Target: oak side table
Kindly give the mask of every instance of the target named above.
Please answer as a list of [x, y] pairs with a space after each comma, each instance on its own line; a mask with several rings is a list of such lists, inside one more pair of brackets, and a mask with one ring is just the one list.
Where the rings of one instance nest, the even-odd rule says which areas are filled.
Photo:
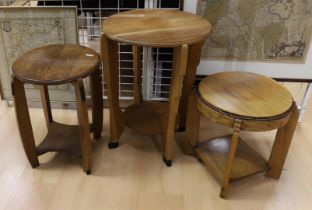
[[[157, 9], [143, 9], [124, 12], [109, 17], [103, 24], [103, 29], [101, 39], [101, 51], [104, 64], [105, 79], [107, 82], [110, 113], [110, 129], [111, 141], [108, 147], [115, 148], [119, 146], [118, 141], [126, 125], [136, 131], [147, 134], [162, 134], [164, 146], [164, 161], [167, 166], [171, 166], [173, 153], [173, 142], [177, 116], [180, 102], [180, 126], [184, 128], [187, 105], [187, 99], [190, 94], [195, 78], [196, 70], [200, 60], [201, 50], [204, 41], [210, 34], [212, 28], [209, 22], [202, 18], [193, 14], [180, 11]], [[141, 90], [141, 80], [140, 69], [142, 47], [147, 47], [166, 48], [170, 47], [174, 48], [174, 58], [173, 69], [170, 87], [170, 94], [168, 103], [164, 103], [153, 101], [143, 102]], [[117, 64], [118, 52], [118, 43], [125, 43], [131, 45], [133, 50], [134, 96], [134, 105], [127, 107], [123, 113], [119, 105], [118, 84], [118, 68]]]
[[[194, 153], [202, 161], [221, 184], [221, 189], [220, 196], [224, 198], [226, 197], [230, 183], [245, 177], [261, 172], [265, 172], [266, 176], [278, 179], [281, 175], [284, 163], [294, 134], [298, 119], [298, 109], [291, 95], [287, 89], [272, 79], [258, 74], [245, 72], [222, 72], [207, 77], [201, 81], [197, 91], [194, 90], [189, 100], [189, 107], [184, 146], [184, 151], [190, 154]], [[269, 160], [267, 161], [252, 148], [240, 138], [240, 131], [270, 131], [278, 128]], [[200, 114], [219, 124], [229, 127], [233, 129], [232, 135], [217, 138], [202, 142], [198, 142], [198, 137], [200, 118]]]
[[[26, 155], [30, 163], [33, 168], [39, 166], [38, 156], [53, 151], [62, 151], [81, 152], [82, 156], [83, 169], [87, 174], [91, 173], [92, 158], [91, 157], [92, 153], [90, 132], [93, 132], [94, 139], [100, 139], [103, 123], [103, 104], [101, 80], [101, 73], [99, 68], [100, 62], [99, 55], [93, 50], [83, 46], [72, 44], [56, 44], [36, 48], [27, 52], [22, 55], [12, 65], [13, 77], [12, 87], [17, 121], [21, 138]], [[69, 125], [56, 122], [53, 120], [48, 90], [48, 86], [55, 85], [66, 84], [71, 83], [75, 88], [78, 121], [78, 125]], [[34, 139], [26, 97], [24, 86], [25, 83], [40, 86], [41, 97], [48, 133], [41, 143], [36, 146]], [[89, 124], [88, 113], [84, 85], [82, 79], [89, 76], [91, 89], [92, 114], [92, 122], [91, 127]]]

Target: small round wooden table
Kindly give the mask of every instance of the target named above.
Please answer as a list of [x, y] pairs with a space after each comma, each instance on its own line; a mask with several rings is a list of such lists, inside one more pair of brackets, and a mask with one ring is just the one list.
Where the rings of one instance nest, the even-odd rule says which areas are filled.
[[[13, 78], [12, 87], [17, 121], [21, 138], [25, 152], [30, 163], [33, 168], [39, 166], [38, 156], [51, 151], [81, 151], [83, 161], [83, 169], [87, 174], [91, 174], [91, 145], [90, 132], [93, 132], [94, 138], [99, 139], [101, 135], [103, 120], [103, 104], [101, 80], [99, 65], [100, 61], [99, 55], [93, 50], [79, 45], [71, 44], [58, 44], [41, 47], [31, 50], [25, 53], [14, 62], [12, 67], [13, 73]], [[77, 103], [78, 125], [66, 125], [54, 121], [52, 115], [48, 90], [48, 86], [69, 83], [74, 84]], [[36, 146], [32, 129], [24, 87], [24, 83], [39, 85], [44, 113], [48, 130], [48, 134], [38, 146]], [[82, 79], [89, 76], [90, 77], [92, 110], [92, 116], [93, 124], [89, 125], [87, 106], [84, 87]]]
[[[164, 145], [164, 160], [167, 166], [171, 165], [173, 149], [173, 142], [176, 125], [176, 117], [178, 112], [181, 94], [182, 98], [180, 108], [180, 126], [184, 128], [187, 103], [187, 99], [191, 92], [191, 89], [195, 79], [196, 70], [200, 60], [201, 50], [204, 41], [209, 35], [211, 31], [211, 25], [204, 19], [193, 14], [179, 11], [155, 9], [144, 9], [124, 12], [111, 16], [103, 23], [103, 32], [101, 40], [102, 57], [105, 65], [105, 75], [107, 82], [110, 113], [110, 129], [111, 141], [108, 146], [112, 148], [118, 147], [118, 141], [126, 125], [134, 130], [148, 134], [162, 134]], [[170, 94], [168, 103], [154, 102], [143, 102], [141, 91], [141, 79], [140, 70], [142, 46], [147, 47], [151, 47], [166, 48], [170, 47], [174, 48], [174, 61], [170, 87]], [[117, 60], [118, 42], [124, 43], [132, 45], [133, 53], [134, 89], [134, 105], [131, 106], [122, 111], [119, 105], [118, 86], [118, 71]]]
[[[241, 178], [261, 172], [266, 172], [266, 176], [276, 178], [280, 177], [287, 154], [298, 120], [298, 112], [297, 107], [289, 91], [272, 79], [261, 75], [245, 72], [223, 72], [206, 77], [199, 85], [198, 90], [193, 92], [189, 100], [189, 105], [185, 139], [184, 143], [185, 147], [184, 151], [190, 154], [194, 153], [205, 163], [212, 173], [222, 185], [220, 196], [225, 198], [230, 183]], [[242, 140], [239, 136], [241, 130], [250, 131], [268, 131], [269, 130], [278, 129], [270, 157], [268, 162]], [[233, 128], [233, 135], [222, 137], [198, 143], [198, 137], [200, 118], [201, 114], [215, 122]]]

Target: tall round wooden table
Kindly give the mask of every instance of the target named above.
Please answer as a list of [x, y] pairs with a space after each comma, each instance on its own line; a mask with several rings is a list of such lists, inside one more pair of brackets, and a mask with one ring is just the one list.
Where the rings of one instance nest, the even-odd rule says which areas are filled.
[[[110, 113], [110, 129], [111, 141], [108, 147], [115, 148], [119, 146], [118, 141], [126, 125], [136, 131], [147, 134], [162, 134], [164, 146], [164, 161], [168, 167], [171, 165], [173, 153], [173, 142], [177, 116], [179, 111], [180, 127], [185, 127], [185, 116], [187, 108], [187, 99], [190, 94], [195, 78], [196, 70], [200, 60], [201, 50], [204, 41], [210, 34], [212, 28], [209, 22], [202, 18], [193, 14], [180, 11], [156, 9], [143, 9], [124, 12], [109, 17], [103, 24], [103, 29], [101, 39], [101, 51], [104, 64], [104, 73], [107, 84]], [[169, 99], [168, 103], [154, 102], [143, 102], [142, 96], [141, 79], [141, 57], [142, 47], [174, 48], [173, 70], [171, 79]], [[118, 74], [118, 67], [117, 63], [118, 53], [118, 43], [124, 43], [132, 45], [133, 54], [134, 92], [134, 105], [127, 107], [123, 113], [119, 105]]]

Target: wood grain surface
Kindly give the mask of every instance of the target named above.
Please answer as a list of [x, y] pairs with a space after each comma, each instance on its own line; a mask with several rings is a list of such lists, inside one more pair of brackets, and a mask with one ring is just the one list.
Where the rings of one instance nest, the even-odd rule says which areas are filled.
[[12, 68], [15, 77], [26, 83], [39, 84], [60, 84], [73, 81], [78, 78], [82, 78], [90, 74], [94, 71], [98, 69], [99, 61], [99, 55], [93, 50], [83, 46], [72, 44], [67, 44], [63, 45], [59, 44], [55, 44], [33, 49], [33, 50], [27, 52], [21, 56], [13, 63]]
[[[217, 138], [210, 141], [201, 142], [195, 150], [196, 153], [206, 165], [218, 182], [223, 183], [224, 175], [226, 169], [227, 161], [227, 156], [230, 149], [231, 140], [232, 136], [228, 135], [223, 137]], [[230, 183], [240, 179], [244, 177], [258, 173], [263, 172], [268, 168], [266, 160], [261, 156], [245, 142], [239, 137], [237, 147], [237, 151], [233, 161], [233, 166], [232, 171], [229, 178]]]
[[212, 27], [209, 22], [202, 18], [193, 14], [181, 11], [158, 9], [143, 9], [139, 10], [133, 10], [121, 13], [111, 16], [105, 21], [103, 23], [103, 33], [108, 37], [116, 41], [143, 46], [168, 47], [175, 47], [184, 44], [193, 44], [205, 40], [210, 34]]
[[[104, 131], [102, 139], [93, 146], [93, 168], [91, 177], [81, 172], [81, 157], [64, 153], [48, 153], [39, 157], [42, 166], [32, 170], [22, 148], [15, 118], [14, 108], [6, 106], [5, 101], [0, 101], [0, 124], [1, 130], [0, 141], [1, 145], [0, 150], [1, 155], [0, 164], [1, 177], [0, 182], [0, 209], [6, 210], [19, 209], [40, 209], [53, 210], [58, 209], [75, 210], [79, 209], [152, 210], [221, 210], [238, 209], [271, 210], [275, 209], [288, 210], [298, 209], [303, 210], [312, 209], [312, 178], [311, 156], [312, 148], [312, 103], [311, 99], [302, 122], [298, 125], [284, 168], [282, 176], [278, 181], [266, 177], [260, 174], [230, 184], [229, 199], [225, 200], [219, 198], [220, 185], [209, 172], [206, 167], [195, 158], [183, 154], [176, 146], [175, 151], [175, 161], [173, 167], [167, 169], [160, 160], [161, 139], [153, 136], [143, 135], [127, 129], [121, 137], [120, 141], [122, 145], [116, 150], [109, 150], [107, 144], [110, 139], [108, 134], [109, 126], [109, 109], [104, 109]], [[276, 131], [260, 133], [256, 132], [242, 132], [241, 137], [264, 158], [268, 159]], [[203, 117], [200, 125], [199, 142], [216, 136], [227, 136], [228, 131], [207, 119]], [[40, 109], [30, 108], [30, 117], [33, 124], [35, 140], [38, 145], [47, 131], [45, 124], [44, 112]], [[53, 116], [56, 121], [68, 124], [77, 124], [77, 111], [70, 109], [53, 109]], [[181, 141], [184, 137], [184, 133], [176, 133], [175, 139]], [[294, 93], [299, 93], [296, 88]]]
[[154, 101], [149, 101], [142, 103], [133, 105], [126, 108], [124, 113], [125, 115], [125, 124], [130, 128], [138, 132], [145, 134], [159, 134], [163, 131], [168, 114], [168, 104], [166, 103]]
[[258, 118], [274, 118], [287, 112], [292, 108], [293, 101], [292, 97], [288, 90], [274, 80], [264, 76], [247, 72], [222, 72], [205, 78], [199, 85], [199, 94], [204, 102], [224, 112], [245, 117]]
[[[221, 188], [220, 197], [226, 198], [229, 188], [230, 182], [237, 179], [260, 172], [266, 171], [267, 176], [275, 178], [279, 178], [282, 172], [288, 151], [297, 125], [298, 115], [298, 110], [289, 91], [284, 87], [268, 77], [252, 73], [244, 72], [224, 72], [208, 76], [199, 84], [197, 95], [194, 89], [190, 99], [188, 113], [186, 132], [184, 143], [186, 154], [192, 154], [189, 150], [193, 147], [198, 158], [202, 160], [211, 172], [221, 183]], [[239, 143], [241, 130], [256, 131], [264, 131], [278, 129], [271, 155], [268, 163], [252, 149], [247, 146], [247, 143], [243, 148]], [[232, 134], [229, 139], [227, 145], [224, 144], [224, 138], [214, 139], [210, 139], [204, 143], [198, 144], [198, 127], [200, 119], [198, 112], [213, 121], [233, 129]], [[238, 159], [243, 160], [239, 164], [235, 163]]]

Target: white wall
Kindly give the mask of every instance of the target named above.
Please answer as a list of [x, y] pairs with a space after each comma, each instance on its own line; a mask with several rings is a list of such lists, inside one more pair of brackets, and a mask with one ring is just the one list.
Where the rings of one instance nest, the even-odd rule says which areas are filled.
[[[271, 77], [278, 78], [306, 79], [312, 79], [312, 50], [309, 50], [306, 60], [305, 64], [280, 63], [260, 62], [233, 61], [212, 61], [202, 60], [199, 66], [197, 73], [200, 74], [210, 74], [226, 70], [229, 71], [239, 70], [240, 71], [249, 71], [266, 75]], [[196, 13], [197, 0], [185, 0], [184, 10], [189, 12]]]

